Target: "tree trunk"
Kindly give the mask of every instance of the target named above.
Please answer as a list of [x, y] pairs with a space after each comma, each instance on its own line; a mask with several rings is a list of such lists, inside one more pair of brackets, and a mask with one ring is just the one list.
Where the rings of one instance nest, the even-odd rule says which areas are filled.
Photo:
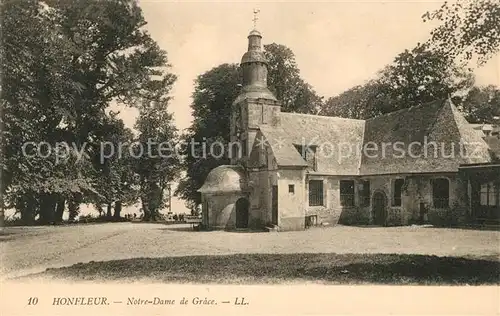
[[108, 203], [107, 205], [107, 209], [106, 216], [109, 220], [112, 216], [112, 203]]
[[114, 213], [114, 218], [116, 219], [118, 219], [122, 216], [120, 215], [122, 208], [122, 200], [121, 202], [120, 200], [115, 202]]
[[35, 214], [35, 203], [34, 198], [25, 194], [17, 199], [16, 208], [16, 209], [20, 211], [22, 224], [30, 226], [34, 224]]
[[55, 216], [55, 209], [57, 201], [56, 200], [54, 195], [52, 194], [42, 194], [40, 197], [40, 216], [39, 220], [40, 224], [44, 225], [47, 224], [51, 224], [54, 222]]
[[99, 204], [95, 204], [95, 206], [99, 214], [99, 217], [102, 217], [104, 212], [104, 211], [101, 204], [97, 203]]
[[65, 198], [63, 197], [59, 197], [59, 200], [58, 198], [55, 214], [55, 222], [60, 223], [64, 222], [63, 221], [63, 217], [65, 206]]
[[80, 195], [76, 194], [74, 195], [73, 195], [71, 199], [69, 199], [68, 203], [69, 219], [70, 221], [74, 221], [78, 215], [79, 213], [79, 208], [81, 201], [82, 197]]
[[5, 223], [5, 214], [3, 204], [0, 208], [0, 233], [4, 231]]
[[143, 219], [143, 221], [149, 221], [151, 216], [151, 215], [148, 204], [145, 198], [141, 198], [142, 202], [142, 209], [144, 214]]

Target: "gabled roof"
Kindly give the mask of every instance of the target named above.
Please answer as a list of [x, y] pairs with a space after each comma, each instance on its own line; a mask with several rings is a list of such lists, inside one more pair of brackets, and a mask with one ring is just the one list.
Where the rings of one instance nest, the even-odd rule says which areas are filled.
[[398, 111], [367, 120], [359, 120], [303, 114], [287, 113], [279, 113], [279, 127], [260, 125], [261, 133], [268, 141], [279, 166], [291, 166], [302, 167], [307, 165], [294, 145], [317, 146], [316, 153], [317, 173], [341, 175], [368, 175], [402, 173], [456, 172], [460, 164], [468, 164], [487, 163], [492, 161], [491, 146], [484, 141], [481, 134], [468, 123], [450, 100], [430, 103]]
[[241, 166], [235, 165], [221, 165], [211, 170], [204, 182], [203, 186], [197, 192], [206, 193], [214, 193], [237, 192], [241, 192], [246, 190], [245, 171]]
[[389, 144], [384, 151], [379, 150], [377, 156], [363, 155], [360, 174], [422, 173], [443, 172], [456, 172], [460, 164], [489, 162], [488, 146], [482, 139], [480, 134], [467, 122], [451, 102], [447, 100], [417, 106], [367, 120], [364, 141], [365, 147], [369, 143], [374, 143], [380, 148], [385, 143]]
[[259, 126], [263, 134], [270, 144], [279, 166], [304, 165], [308, 166], [294, 145], [305, 146], [317, 146], [317, 171], [323, 173], [345, 175], [354, 175], [358, 173], [360, 158], [355, 149], [353, 148], [351, 154], [340, 157], [338, 147], [347, 144], [354, 147], [356, 144], [361, 144], [363, 137], [364, 121], [334, 117], [320, 116], [307, 114], [285, 113], [281, 112], [279, 118], [279, 127], [274, 127], [267, 125], [263, 125]]
[[500, 161], [500, 139], [496, 137], [492, 136], [489, 136], [484, 138], [485, 142], [488, 144], [489, 148], [494, 160], [496, 161]]
[[293, 145], [291, 140], [287, 139], [287, 134], [284, 129], [280, 128], [275, 128], [263, 125], [260, 129], [262, 135], [271, 149], [277, 164], [284, 167], [290, 166], [301, 167], [307, 167], [307, 162], [302, 158], [300, 154]]

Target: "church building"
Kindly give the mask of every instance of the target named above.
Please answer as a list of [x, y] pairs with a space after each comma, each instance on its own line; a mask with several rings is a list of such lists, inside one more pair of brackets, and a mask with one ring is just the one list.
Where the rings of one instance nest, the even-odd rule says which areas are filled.
[[404, 225], [417, 224], [454, 225], [470, 223], [498, 221], [500, 213], [500, 143], [497, 137], [487, 137], [468, 123], [450, 100], [440, 100], [365, 120], [361, 120], [282, 112], [279, 101], [267, 87], [267, 63], [261, 44], [262, 35], [254, 29], [248, 36], [248, 48], [241, 60], [243, 79], [241, 93], [233, 102], [230, 123], [230, 138], [232, 146], [231, 164], [220, 166], [212, 170], [201, 188], [203, 226], [207, 229], [263, 229], [279, 231], [302, 230], [310, 226], [357, 225]]

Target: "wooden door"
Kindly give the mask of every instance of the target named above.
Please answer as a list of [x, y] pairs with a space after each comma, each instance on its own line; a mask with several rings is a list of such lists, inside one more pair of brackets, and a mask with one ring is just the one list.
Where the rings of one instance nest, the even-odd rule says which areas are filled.
[[279, 186], [275, 185], [273, 186], [272, 187], [272, 224], [277, 225], [278, 225], [278, 187]]
[[249, 204], [248, 200], [244, 198], [240, 198], [236, 203], [236, 228], [248, 228], [249, 210]]
[[374, 216], [373, 221], [375, 225], [385, 226], [386, 224], [386, 214], [387, 200], [384, 194], [380, 192], [376, 192], [373, 197], [373, 214]]

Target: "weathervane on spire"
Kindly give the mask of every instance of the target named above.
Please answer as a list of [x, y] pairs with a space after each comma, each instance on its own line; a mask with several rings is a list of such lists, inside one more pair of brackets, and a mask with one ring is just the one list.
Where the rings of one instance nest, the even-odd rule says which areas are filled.
[[254, 16], [253, 20], [254, 24], [254, 29], [256, 29], [257, 21], [258, 19], [257, 14], [261, 11], [257, 9], [254, 9], [253, 12]]

